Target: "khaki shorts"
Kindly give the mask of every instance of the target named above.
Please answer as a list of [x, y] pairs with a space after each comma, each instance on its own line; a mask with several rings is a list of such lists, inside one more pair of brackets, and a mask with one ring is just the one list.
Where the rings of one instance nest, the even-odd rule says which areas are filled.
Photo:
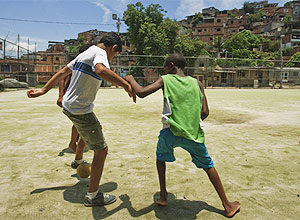
[[102, 131], [101, 125], [96, 116], [93, 112], [91, 113], [80, 115], [76, 115], [72, 114], [66, 110], [64, 109], [63, 108], [63, 113], [72, 121], [78, 132], [80, 137], [81, 137], [90, 148], [92, 150], [101, 150], [107, 147]]

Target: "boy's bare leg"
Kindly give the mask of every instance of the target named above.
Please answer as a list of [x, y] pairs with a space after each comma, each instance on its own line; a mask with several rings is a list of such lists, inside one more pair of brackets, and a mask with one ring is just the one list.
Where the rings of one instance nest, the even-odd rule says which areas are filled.
[[72, 153], [76, 153], [77, 143], [79, 135], [77, 130], [75, 126], [74, 125], [72, 126], [71, 139], [69, 144], [69, 148], [74, 152]]
[[156, 202], [156, 204], [160, 205], [165, 206], [168, 204], [167, 197], [168, 194], [166, 188], [166, 180], [165, 176], [166, 170], [166, 165], [164, 161], [161, 161], [157, 160], [156, 162], [159, 179], [160, 187], [160, 197]]
[[85, 147], [85, 143], [82, 138], [79, 137], [79, 138], [76, 150], [75, 160], [81, 160], [83, 158], [83, 154]]
[[222, 184], [218, 174], [215, 168], [213, 167], [211, 168], [204, 169], [206, 172], [210, 180], [217, 192], [222, 202], [223, 207], [225, 208], [225, 212], [227, 217], [232, 217], [239, 211], [240, 207], [240, 203], [237, 201], [233, 202], [229, 202], [227, 198]]
[[108, 148], [106, 147], [105, 149], [99, 150], [94, 151], [94, 155], [93, 160], [91, 167], [91, 172], [89, 189], [88, 192], [94, 192], [98, 190], [99, 184], [102, 174], [106, 157], [107, 156]]

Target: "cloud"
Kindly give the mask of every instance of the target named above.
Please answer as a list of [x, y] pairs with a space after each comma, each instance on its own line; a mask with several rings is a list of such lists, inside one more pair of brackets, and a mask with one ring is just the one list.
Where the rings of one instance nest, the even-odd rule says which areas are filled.
[[[20, 46], [20, 54], [27, 53], [28, 45], [28, 37], [29, 39], [29, 50], [33, 52], [35, 51], [35, 47], [37, 47], [37, 51], [39, 51], [41, 47], [42, 48], [47, 48], [48, 44], [48, 39], [37, 38], [25, 36], [20, 36], [19, 46]], [[7, 39], [6, 46], [6, 48], [5, 46], [7, 56], [17, 56], [17, 37], [11, 37], [10, 34]], [[35, 44], [36, 42], [36, 46]]]
[[181, 0], [179, 5], [176, 11], [176, 16], [182, 19], [183, 18], [187, 16], [195, 14], [197, 12], [202, 11], [202, 9], [206, 7], [205, 1], [203, 0]]
[[92, 3], [99, 7], [104, 13], [104, 15], [102, 17], [102, 23], [106, 23], [108, 22], [110, 18], [112, 13], [111, 14], [111, 10], [106, 6], [104, 5], [106, 4], [102, 3], [104, 1], [99, 0], [97, 1], [92, 1]]
[[216, 9], [223, 10], [228, 10], [232, 9], [237, 8], [239, 9], [243, 7], [243, 3], [246, 1], [244, 0], [198, 0], [180, 0], [180, 3], [176, 11], [176, 16], [183, 18], [187, 16], [195, 14], [197, 12], [202, 12], [202, 9], [210, 7], [215, 7]]
[[219, 0], [215, 0], [213, 1], [214, 5], [219, 5], [220, 8], [216, 7], [217, 8], [223, 10], [227, 9], [228, 10], [235, 9], [233, 8], [241, 9], [243, 6], [243, 2], [244, 4], [245, 0], [225, 0], [217, 1]]

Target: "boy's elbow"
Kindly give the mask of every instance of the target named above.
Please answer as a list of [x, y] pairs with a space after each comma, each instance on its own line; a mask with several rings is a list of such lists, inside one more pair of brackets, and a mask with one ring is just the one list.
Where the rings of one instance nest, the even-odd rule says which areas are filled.
[[209, 113], [208, 109], [207, 111], [203, 111], [201, 114], [201, 119], [203, 120], [207, 118], [209, 114]]
[[141, 92], [136, 92], [136, 94], [139, 98], [143, 98], [146, 97], [146, 94], [145, 94]]

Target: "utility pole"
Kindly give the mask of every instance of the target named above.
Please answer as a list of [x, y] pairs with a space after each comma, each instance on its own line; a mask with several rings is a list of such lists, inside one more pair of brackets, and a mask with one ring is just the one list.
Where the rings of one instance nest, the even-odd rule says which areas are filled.
[[4, 58], [3, 56], [4, 62], [5, 65], [6, 51], [6, 39], [4, 39], [3, 42], [3, 54]]
[[117, 20], [116, 25], [117, 23], [117, 32], [119, 35], [120, 31], [121, 19], [116, 15], [118, 14], [112, 14], [112, 16], [113, 20]]
[[29, 41], [29, 37], [28, 40], [28, 44], [27, 57], [27, 71], [29, 71], [29, 48], [30, 50]]
[[20, 49], [19, 45], [20, 37], [18, 33], [17, 44], [17, 58], [18, 60], [19, 72], [21, 71], [20, 58], [19, 60]]
[[35, 45], [34, 58], [34, 72], [36, 72], [36, 56], [37, 58], [36, 54], [36, 50], [37, 46], [35, 41]]
[[282, 46], [282, 39], [284, 36], [285, 35], [280, 35], [280, 87], [279, 87], [281, 90], [282, 86], [282, 75], [283, 65], [283, 61]]
[[[112, 18], [113, 20], [117, 20], [116, 25], [117, 23], [117, 33], [120, 34], [120, 30], [121, 20], [117, 15], [118, 14], [112, 14]], [[120, 56], [118, 53], [117, 58], [117, 67], [118, 73], [120, 76], [121, 71], [120, 70]]]

